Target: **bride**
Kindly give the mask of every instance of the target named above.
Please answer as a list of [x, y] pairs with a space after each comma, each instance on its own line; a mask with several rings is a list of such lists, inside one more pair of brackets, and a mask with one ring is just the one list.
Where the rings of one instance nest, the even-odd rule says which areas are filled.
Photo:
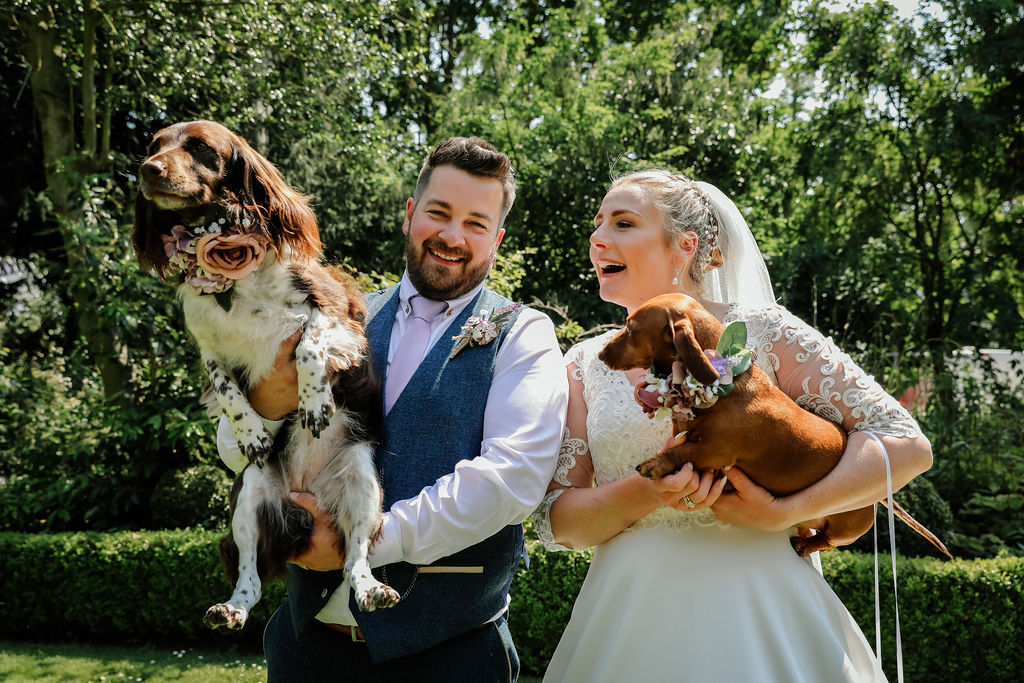
[[577, 344], [566, 356], [570, 396], [567, 430], [550, 490], [535, 514], [537, 531], [549, 550], [595, 548], [592, 564], [544, 680], [581, 682], [694, 681], [809, 683], [886, 680], [857, 625], [815, 567], [793, 551], [788, 538], [802, 522], [871, 504], [886, 495], [883, 443], [891, 461], [893, 485], [898, 488], [931, 465], [931, 447], [910, 415], [831, 341], [775, 303], [770, 281], [753, 236], [733, 202], [713, 186], [659, 169], [623, 175], [612, 184], [594, 221], [589, 253], [599, 279], [601, 298], [624, 307], [629, 314], [653, 295], [681, 291], [697, 298], [724, 323], [745, 320], [754, 361], [783, 390], [803, 407], [839, 424], [851, 434], [840, 464], [821, 481], [795, 494], [777, 499], [733, 467], [727, 475], [735, 490], [723, 493], [726, 480], [695, 472], [689, 466], [659, 481], [647, 480], [633, 469], [657, 451], [672, 436], [669, 420], [649, 419], [633, 398], [633, 387], [646, 371], [612, 372], [596, 355], [615, 331]]

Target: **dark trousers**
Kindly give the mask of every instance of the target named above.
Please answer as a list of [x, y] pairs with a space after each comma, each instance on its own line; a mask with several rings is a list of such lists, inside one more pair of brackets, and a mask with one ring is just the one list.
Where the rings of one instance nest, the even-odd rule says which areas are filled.
[[516, 683], [519, 672], [519, 659], [504, 618], [441, 643], [427, 650], [397, 659], [375, 664], [370, 659], [365, 643], [351, 641], [351, 637], [315, 621], [306, 629], [301, 639], [296, 639], [286, 601], [275, 613], [267, 625], [264, 635], [264, 645], [268, 668], [268, 683], [317, 682], [337, 682], [352, 681], [380, 683]]

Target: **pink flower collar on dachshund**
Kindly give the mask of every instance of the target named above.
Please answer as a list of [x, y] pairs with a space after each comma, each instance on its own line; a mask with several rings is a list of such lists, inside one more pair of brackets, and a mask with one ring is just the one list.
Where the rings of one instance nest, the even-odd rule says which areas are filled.
[[217, 218], [205, 218], [200, 225], [188, 227], [181, 225], [174, 226], [170, 235], [162, 235], [166, 255], [171, 265], [176, 267], [184, 273], [184, 280], [201, 294], [215, 294], [219, 302], [227, 311], [230, 307], [230, 297], [222, 295], [228, 292], [236, 281], [247, 276], [259, 266], [266, 254], [267, 240], [262, 236], [244, 231], [251, 223], [250, 218], [242, 218], [241, 225], [231, 226], [224, 215]]
[[751, 352], [746, 348], [747, 332], [745, 322], [734, 322], [728, 326], [722, 335], [715, 350], [707, 349], [703, 352], [720, 375], [712, 384], [702, 384], [678, 360], [674, 362], [669, 376], [661, 378], [656, 375], [653, 368], [649, 370], [643, 381], [637, 385], [634, 394], [637, 401], [650, 418], [667, 416], [678, 422], [688, 422], [694, 418], [694, 409], [708, 408], [716, 403], [719, 398], [731, 392], [734, 387], [734, 377], [744, 372], [750, 367], [752, 360]]

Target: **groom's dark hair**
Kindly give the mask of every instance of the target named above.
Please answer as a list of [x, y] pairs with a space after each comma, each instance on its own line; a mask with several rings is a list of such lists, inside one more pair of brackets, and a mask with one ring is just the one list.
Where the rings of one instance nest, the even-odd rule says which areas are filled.
[[415, 205], [418, 203], [429, 182], [434, 169], [441, 166], [450, 165], [471, 175], [484, 178], [492, 178], [501, 182], [503, 189], [503, 199], [499, 227], [504, 221], [514, 201], [516, 193], [515, 171], [508, 156], [500, 152], [490, 143], [480, 137], [452, 137], [439, 144], [426, 159], [419, 174], [413, 198]]

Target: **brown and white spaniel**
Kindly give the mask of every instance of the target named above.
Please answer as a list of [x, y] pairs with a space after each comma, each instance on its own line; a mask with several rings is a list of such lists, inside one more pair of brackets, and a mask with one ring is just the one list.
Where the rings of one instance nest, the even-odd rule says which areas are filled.
[[[380, 384], [374, 374], [364, 330], [365, 308], [355, 282], [338, 270], [322, 264], [318, 224], [305, 196], [289, 187], [275, 167], [238, 136], [217, 122], [195, 121], [175, 124], [156, 132], [140, 168], [133, 242], [140, 263], [162, 277], [177, 276], [187, 327], [196, 340], [218, 404], [232, 426], [240, 449], [250, 463], [237, 478], [231, 496], [231, 531], [221, 542], [221, 558], [236, 589], [227, 602], [210, 607], [203, 620], [217, 630], [240, 630], [260, 596], [262, 583], [282, 574], [286, 560], [309, 546], [311, 516], [288, 499], [289, 490], [315, 493], [320, 507], [332, 517], [345, 543], [345, 575], [363, 611], [395, 605], [399, 594], [373, 577], [367, 559], [369, 543], [381, 524], [381, 495], [371, 447], [380, 421]], [[296, 350], [299, 409], [275, 441], [247, 400], [247, 388], [271, 372], [279, 344], [299, 330], [303, 331]]]

